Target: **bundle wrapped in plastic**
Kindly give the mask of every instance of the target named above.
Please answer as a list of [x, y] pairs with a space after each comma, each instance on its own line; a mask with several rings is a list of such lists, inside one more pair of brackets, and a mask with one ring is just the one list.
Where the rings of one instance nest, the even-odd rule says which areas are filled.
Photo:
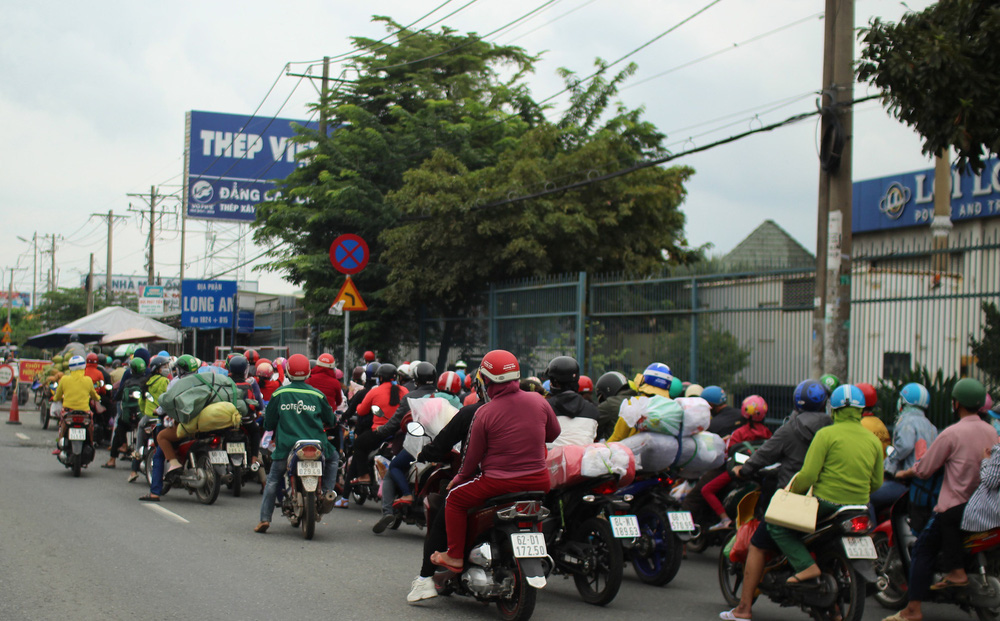
[[448, 424], [459, 410], [445, 399], [440, 397], [426, 397], [417, 399], [409, 399], [410, 411], [414, 420], [422, 425], [427, 438], [433, 439]]
[[556, 416], [560, 426], [561, 432], [554, 442], [546, 446], [550, 448], [569, 445], [576, 445], [580, 446], [593, 443], [596, 438], [598, 424], [597, 420], [588, 418], [580, 417]]
[[566, 445], [549, 450], [546, 461], [552, 487], [562, 486], [579, 482], [586, 479], [611, 474], [618, 475], [621, 486], [632, 482], [635, 474], [635, 458], [629, 449], [619, 443], [603, 444], [596, 443], [584, 446], [578, 445]]
[[683, 436], [692, 435], [707, 430], [711, 421], [711, 406], [707, 401], [700, 397], [680, 397], [675, 400], [677, 404], [681, 406], [684, 417], [683, 419], [684, 423]]
[[178, 423], [177, 436], [181, 438], [201, 432], [215, 431], [225, 429], [236, 428], [240, 426], [242, 418], [241, 414], [235, 405], [230, 402], [216, 402], [204, 407], [197, 416], [193, 417], [186, 423]]
[[700, 398], [672, 400], [662, 395], [632, 397], [623, 402], [618, 414], [631, 427], [643, 432], [653, 432], [673, 436], [690, 436], [705, 430], [711, 417], [707, 402]]
[[631, 449], [635, 456], [637, 470], [648, 472], [660, 471], [673, 467], [681, 468], [683, 476], [687, 477], [694, 473], [707, 471], [722, 465], [725, 459], [725, 444], [718, 435], [708, 432], [701, 432], [692, 437], [682, 437], [679, 448], [677, 438], [658, 433], [644, 432], [625, 439], [620, 443]]
[[577, 445], [565, 445], [567, 446], [556, 447], [549, 450], [546, 457], [546, 464], [550, 479], [550, 486], [555, 487], [577, 482], [584, 478], [581, 472], [582, 459], [585, 447]]

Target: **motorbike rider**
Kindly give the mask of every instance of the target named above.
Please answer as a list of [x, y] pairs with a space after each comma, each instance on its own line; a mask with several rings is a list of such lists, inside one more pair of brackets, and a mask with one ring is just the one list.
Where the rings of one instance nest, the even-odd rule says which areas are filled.
[[552, 359], [547, 367], [546, 374], [550, 382], [548, 402], [556, 414], [562, 433], [552, 444], [553, 446], [576, 445], [584, 445], [594, 442], [596, 437], [599, 414], [597, 407], [579, 393], [580, 368], [578, 363], [574, 358], [567, 356], [559, 356]]
[[[86, 362], [82, 356], [72, 356], [70, 360], [68, 366], [70, 372], [59, 380], [53, 400], [63, 402], [63, 412], [78, 411], [90, 413], [92, 400], [96, 401], [98, 397], [93, 382], [85, 373]], [[54, 456], [60, 454], [63, 441], [66, 434], [67, 424], [64, 416], [60, 416], [57, 440], [57, 447], [53, 452]], [[87, 430], [93, 439], [93, 421], [92, 416]]]
[[594, 383], [592, 379], [585, 375], [581, 375], [578, 382], [579, 388], [578, 392], [587, 402], [593, 402]]
[[[173, 420], [163, 416], [159, 403], [160, 398], [181, 376], [198, 371], [197, 360], [188, 355], [180, 366], [175, 368], [180, 375], [175, 377], [170, 374], [170, 358], [159, 354], [150, 360], [149, 375], [145, 383], [144, 397], [140, 407], [152, 408], [148, 411], [144, 410], [150, 418], [159, 418], [160, 422], [155, 429], [156, 447], [152, 457], [152, 466], [150, 476], [150, 492], [138, 499], [144, 502], [158, 502], [162, 491], [165, 464], [170, 464], [167, 473], [180, 469], [182, 466], [176, 458], [176, 450], [173, 443], [178, 440], [176, 428]], [[151, 399], [146, 399], [147, 394]]]
[[[832, 423], [831, 417], [825, 412], [829, 394], [821, 383], [811, 379], [801, 382], [795, 389], [793, 395], [795, 410], [792, 414], [759, 449], [754, 452], [746, 463], [733, 469], [733, 474], [741, 478], [752, 478], [760, 469], [780, 462], [775, 479], [763, 487], [757, 505], [757, 513], [763, 515], [776, 489], [784, 487], [801, 468], [811, 442], [818, 431]], [[752, 536], [744, 568], [744, 574], [739, 605], [735, 608], [720, 614], [720, 619], [751, 619], [750, 610], [765, 568], [766, 550], [776, 550], [777, 546], [770, 536], [765, 523], [761, 522]]]
[[865, 398], [865, 406], [862, 412], [862, 417], [861, 424], [878, 438], [883, 447], [883, 457], [886, 456], [887, 448], [891, 445], [892, 441], [891, 437], [884, 423], [875, 414], [874, 409], [877, 404], [877, 391], [871, 384], [865, 383], [859, 383], [855, 384], [861, 391]]
[[[909, 601], [906, 607], [895, 616], [903, 620], [918, 621], [923, 618], [922, 603], [930, 590], [964, 587], [969, 583], [964, 566], [963, 534], [960, 527], [966, 504], [979, 485], [981, 461], [1000, 439], [992, 425], [981, 420], [978, 413], [985, 400], [986, 390], [980, 382], [971, 378], [963, 378], [956, 383], [952, 391], [952, 407], [959, 420], [942, 431], [913, 467], [897, 473], [896, 478], [918, 477], [926, 480], [943, 466], [944, 474], [940, 494], [931, 519], [921, 532], [913, 549], [908, 587]], [[930, 585], [936, 564], [947, 573], [942, 581]]]
[[329, 353], [321, 353], [306, 383], [322, 392], [327, 398], [331, 406], [335, 411], [339, 408], [344, 398], [342, 385], [335, 375], [336, 369], [336, 361], [333, 355]]
[[[133, 358], [128, 370], [135, 371], [126, 379], [119, 382], [114, 398], [118, 404], [118, 416], [113, 437], [110, 446], [110, 460], [101, 467], [115, 468], [119, 454], [126, 456], [134, 452], [126, 444], [127, 432], [135, 427], [139, 414], [139, 400], [131, 395], [140, 390], [143, 381], [146, 368], [145, 361], [141, 358]], [[136, 463], [135, 476], [129, 475], [129, 482], [134, 481], [138, 474]]]
[[[371, 482], [373, 474], [369, 469], [367, 456], [391, 435], [383, 427], [388, 423], [402, 403], [409, 391], [396, 383], [396, 366], [387, 363], [379, 366], [378, 373], [379, 385], [369, 391], [357, 409], [359, 420], [358, 429], [361, 425], [360, 418], [372, 414], [371, 430], [359, 434], [355, 439], [350, 469], [347, 474], [351, 484], [363, 484]], [[376, 414], [371, 406], [378, 406], [380, 411]]]
[[704, 388], [700, 397], [709, 403], [712, 417], [707, 431], [717, 434], [724, 439], [732, 434], [745, 420], [739, 410], [728, 405], [726, 392], [719, 386], [711, 385]]
[[598, 420], [597, 439], [607, 439], [613, 434], [622, 402], [630, 397], [637, 396], [637, 392], [633, 390], [627, 379], [621, 372], [612, 371], [604, 374], [598, 378], [595, 388], [598, 404]]
[[280, 379], [273, 379], [275, 374], [274, 368], [270, 362], [260, 361], [255, 369], [257, 383], [261, 392], [262, 402], [262, 406], [268, 401], [276, 390], [281, 387], [281, 383]]
[[479, 372], [488, 400], [477, 412], [470, 429], [468, 446], [460, 471], [449, 485], [449, 491], [444, 508], [448, 543], [447, 550], [434, 552], [431, 562], [451, 571], [463, 570], [468, 511], [488, 498], [502, 494], [527, 491], [550, 491], [550, 482], [545, 462], [545, 443], [553, 441], [559, 436], [561, 429], [552, 406], [540, 395], [519, 390], [520, 367], [517, 358], [508, 351], [494, 350], [484, 355]]
[[299, 439], [319, 440], [323, 445], [324, 467], [322, 486], [324, 494], [329, 498], [334, 494], [339, 461], [339, 455], [328, 441], [325, 428], [336, 425], [335, 415], [325, 395], [305, 382], [310, 374], [309, 360], [301, 354], [295, 354], [288, 359], [286, 372], [291, 384], [275, 391], [265, 411], [264, 430], [276, 432], [276, 446], [272, 454], [272, 462], [263, 494], [259, 522], [253, 532], [263, 533], [267, 531], [273, 514], [278, 488], [286, 473], [288, 452]]
[[460, 377], [460, 382], [464, 385], [466, 377], [472, 377], [467, 372], [468, 365], [462, 360], [458, 360], [455, 365], [455, 373]]

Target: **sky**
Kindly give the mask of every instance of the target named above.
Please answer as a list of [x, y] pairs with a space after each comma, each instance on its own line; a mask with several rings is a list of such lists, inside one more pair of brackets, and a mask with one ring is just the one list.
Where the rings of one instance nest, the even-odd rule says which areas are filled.
[[[4, 290], [14, 267], [14, 290], [32, 290], [33, 236], [57, 235], [56, 262], [59, 286], [79, 286], [93, 252], [97, 274], [106, 271], [106, 219], [91, 214], [123, 214], [113, 233], [113, 273], [144, 275], [147, 226], [135, 211], [146, 207], [140, 195], [155, 185], [161, 194], [180, 196], [182, 179], [185, 111], [200, 110], [239, 114], [307, 118], [318, 93], [309, 81], [283, 75], [287, 64], [297, 74], [318, 59], [351, 51], [349, 36], [383, 37], [387, 32], [371, 15], [387, 15], [406, 25], [438, 7], [444, 0], [341, 2], [306, 0], [290, 3], [257, 0], [69, 3], [62, 0], [0, 1], [0, 135], [0, 242]], [[618, 96], [628, 108], [642, 107], [675, 153], [814, 109], [822, 78], [824, 0], [556, 0], [528, 19], [487, 39], [517, 45], [542, 56], [528, 82], [537, 101], [561, 90], [560, 66], [588, 76], [597, 57], [615, 60], [671, 28], [678, 27], [628, 59], [640, 67]], [[773, 219], [808, 249], [815, 249], [818, 176], [818, 119], [813, 119], [677, 160], [697, 171], [687, 185], [685, 232], [691, 245], [712, 244], [714, 254], [726, 253], [764, 220]], [[916, 134], [871, 101], [855, 108], [853, 177], [862, 180], [931, 167]], [[489, 33], [543, 4], [544, 0], [454, 0], [414, 27], [421, 27], [468, 4], [441, 24], [462, 32]], [[238, 262], [236, 237], [248, 230], [187, 220], [186, 278], [198, 278]], [[177, 277], [180, 259], [179, 199], [167, 198], [155, 245], [156, 272], [164, 277]], [[923, 10], [929, 1], [857, 0], [856, 25], [863, 28], [874, 15], [895, 22], [907, 9]], [[296, 288], [278, 275], [244, 271], [239, 275], [271, 293], [291, 293]], [[245, 259], [259, 254], [251, 239], [245, 246]], [[565, 98], [554, 99], [552, 115], [564, 109]], [[857, 98], [872, 92], [865, 84], [855, 86]], [[676, 25], [711, 3], [706, 10], [682, 25]], [[50, 256], [38, 257], [47, 274]], [[204, 258], [225, 245], [213, 262]]]

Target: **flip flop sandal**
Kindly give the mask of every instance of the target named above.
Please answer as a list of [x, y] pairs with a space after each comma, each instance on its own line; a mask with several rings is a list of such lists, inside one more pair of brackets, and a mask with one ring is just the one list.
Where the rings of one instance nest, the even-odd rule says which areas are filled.
[[101, 465], [101, 468], [110, 469], [115, 469], [116, 467], [116, 465], [108, 464], [106, 463]]
[[464, 566], [453, 566], [442, 559], [446, 556], [442, 553], [435, 552], [430, 559], [434, 565], [455, 573], [462, 573], [464, 569]]
[[148, 494], [139, 498], [139, 501], [146, 502], [160, 502], [160, 497]]
[[950, 588], [963, 588], [969, 586], [969, 581], [967, 580], [964, 582], [955, 582], [948, 579], [945, 579], [937, 583], [936, 583], [929, 588], [932, 590], [942, 590]]
[[750, 618], [736, 617], [734, 613], [735, 608], [720, 613], [719, 618], [724, 621], [750, 621]]
[[794, 575], [788, 579], [785, 584], [790, 587], [810, 587], [819, 585], [819, 577], [804, 579], [802, 579]]
[[264, 533], [268, 530], [270, 523], [261, 521], [254, 529], [254, 532], [259, 533]]

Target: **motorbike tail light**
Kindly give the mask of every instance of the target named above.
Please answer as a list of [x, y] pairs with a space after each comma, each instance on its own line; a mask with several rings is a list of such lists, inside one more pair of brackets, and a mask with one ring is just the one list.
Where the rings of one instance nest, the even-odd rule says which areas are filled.
[[85, 422], [85, 417], [83, 416], [73, 416], [72, 419], [72, 423], [75, 424], [84, 424]]
[[299, 449], [296, 454], [300, 459], [307, 460], [314, 460], [318, 458], [320, 452], [318, 447], [314, 445], [306, 445]]
[[869, 515], [861, 515], [845, 521], [841, 523], [842, 530], [848, 533], [865, 533], [869, 531], [871, 526]]
[[221, 444], [221, 439], [219, 436], [215, 436], [210, 440], [210, 445], [212, 448], [216, 448], [220, 446]]
[[613, 494], [618, 488], [616, 480], [608, 480], [591, 489], [596, 495], [606, 495]]

